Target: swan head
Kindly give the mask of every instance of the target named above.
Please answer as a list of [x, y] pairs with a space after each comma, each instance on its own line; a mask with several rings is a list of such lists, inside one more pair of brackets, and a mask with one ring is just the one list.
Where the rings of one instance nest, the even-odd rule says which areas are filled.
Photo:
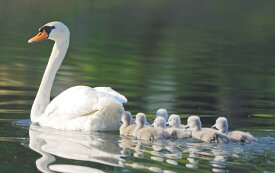
[[156, 113], [156, 117], [155, 118], [159, 117], [163, 117], [165, 119], [165, 123], [167, 121], [168, 117], [168, 113], [166, 109], [158, 109]]
[[135, 123], [139, 126], [144, 126], [144, 125], [146, 121], [146, 115], [143, 113], [138, 113], [136, 116], [136, 118]]
[[188, 116], [187, 125], [190, 129], [198, 130], [201, 130], [202, 127], [200, 119], [198, 116], [190, 116], [189, 118]]
[[170, 116], [168, 120], [167, 124], [172, 127], [179, 128], [181, 123], [181, 121], [179, 115], [175, 114], [174, 114], [170, 115]]
[[51, 22], [46, 24], [39, 28], [39, 33], [35, 36], [29, 40], [28, 39], [28, 43], [33, 43], [38, 42], [43, 40], [48, 39], [52, 40], [56, 42], [60, 40], [62, 40], [69, 39], [70, 35], [69, 29], [61, 22], [60, 22], [54, 21], [56, 22]]
[[166, 127], [166, 123], [164, 118], [162, 117], [157, 117], [154, 121], [152, 125], [153, 127], [158, 128], [165, 128]]
[[124, 111], [122, 115], [121, 120], [122, 124], [130, 124], [132, 119], [131, 113], [127, 111]]
[[212, 128], [216, 128], [222, 133], [227, 133], [228, 129], [228, 123], [227, 118], [223, 117], [219, 117], [216, 121], [216, 122], [212, 127]]

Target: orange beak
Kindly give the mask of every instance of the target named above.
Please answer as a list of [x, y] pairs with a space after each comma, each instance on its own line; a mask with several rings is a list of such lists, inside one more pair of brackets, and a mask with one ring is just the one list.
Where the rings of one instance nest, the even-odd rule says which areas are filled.
[[28, 43], [32, 43], [41, 41], [49, 37], [48, 36], [48, 35], [46, 31], [44, 29], [43, 31], [38, 33], [37, 35], [32, 38], [28, 40]]

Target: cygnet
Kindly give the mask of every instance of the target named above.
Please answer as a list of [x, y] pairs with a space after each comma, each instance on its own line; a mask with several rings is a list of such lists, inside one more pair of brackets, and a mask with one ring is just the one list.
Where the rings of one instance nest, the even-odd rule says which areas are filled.
[[181, 124], [181, 121], [179, 115], [175, 114], [174, 114], [170, 115], [170, 116], [168, 120], [167, 125], [171, 126], [170, 127], [182, 129], [186, 129], [187, 126]]
[[[136, 125], [137, 125], [135, 129], [134, 128], [133, 136], [139, 139], [148, 140], [163, 139], [167, 139], [169, 137], [168, 133], [163, 130], [165, 129], [160, 128], [156, 128], [144, 125], [146, 119], [145, 115], [141, 114], [140, 114], [136, 116]], [[165, 126], [165, 123], [164, 124]]]
[[136, 126], [136, 124], [131, 124], [132, 117], [130, 112], [126, 111], [122, 114], [121, 120], [122, 122], [122, 124], [120, 128], [120, 135], [125, 135], [123, 136], [132, 135], [133, 132]]
[[[144, 113], [140, 112], [136, 114], [136, 118], [139, 114], [145, 115], [146, 118], [146, 115]], [[132, 118], [131, 123], [132, 124], [136, 123], [135, 122], [135, 118]], [[149, 124], [145, 118], [145, 125], [150, 125], [150, 122]]]
[[168, 119], [168, 113], [166, 109], [161, 109], [163, 108], [157, 110], [155, 118], [153, 120], [157, 118], [158, 117], [163, 117], [165, 120], [166, 123]]
[[223, 117], [219, 117], [216, 121], [215, 125], [212, 126], [213, 129], [214, 127], [218, 129], [220, 133], [222, 133], [228, 136], [230, 140], [234, 141], [235, 142], [258, 142], [258, 139], [252, 136], [250, 133], [241, 131], [232, 131], [228, 132], [228, 123], [227, 118]]
[[166, 128], [166, 126], [165, 119], [162, 117], [157, 117], [154, 121], [154, 123], [152, 125], [153, 127], [158, 128], [164, 129], [164, 131], [168, 133], [171, 138], [175, 138], [179, 139], [192, 137], [191, 136], [191, 131], [189, 130], [182, 129], [170, 127], [171, 128]]
[[209, 142], [227, 143], [230, 141], [228, 137], [225, 135], [213, 129], [209, 128], [202, 128], [200, 118], [197, 116], [190, 116], [187, 121], [187, 125], [189, 129], [190, 128], [192, 132], [192, 137], [198, 139], [202, 141]]

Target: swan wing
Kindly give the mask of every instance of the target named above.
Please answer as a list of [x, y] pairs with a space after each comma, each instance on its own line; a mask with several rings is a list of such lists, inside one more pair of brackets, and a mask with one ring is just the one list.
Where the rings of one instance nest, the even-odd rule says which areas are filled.
[[116, 96], [113, 95], [106, 92], [102, 92], [93, 88], [86, 86], [76, 86], [68, 89], [64, 91], [52, 100], [50, 104], [47, 107], [45, 111], [45, 115], [49, 117], [50, 116], [58, 116], [61, 118], [67, 118], [72, 119], [78, 117], [89, 115], [90, 115], [105, 108], [107, 106], [115, 102], [116, 102], [122, 105], [119, 101]]
[[112, 87], [94, 87], [96, 88], [92, 88], [99, 92], [101, 92], [109, 94], [115, 97], [118, 101], [122, 103], [126, 103], [128, 101], [127, 98], [111, 88]]

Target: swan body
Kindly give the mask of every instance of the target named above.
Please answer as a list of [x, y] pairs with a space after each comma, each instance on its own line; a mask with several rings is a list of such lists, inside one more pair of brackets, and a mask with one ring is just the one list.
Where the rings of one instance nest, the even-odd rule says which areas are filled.
[[216, 121], [215, 125], [211, 126], [214, 127], [216, 127], [219, 131], [219, 132], [224, 134], [228, 136], [230, 140], [234, 141], [235, 142], [258, 142], [257, 138], [253, 137], [250, 133], [236, 130], [237, 131], [232, 131], [228, 132], [228, 122], [226, 118], [224, 117], [219, 117]]
[[95, 131], [110, 131], [119, 129], [121, 115], [124, 111], [123, 104], [128, 101], [125, 97], [109, 87], [97, 87], [93, 88], [86, 86], [77, 86], [67, 89], [57, 96], [50, 102], [50, 94], [56, 74], [66, 54], [69, 44], [70, 31], [62, 22], [51, 22], [39, 28], [39, 33], [27, 42], [31, 43], [36, 42], [46, 39], [50, 39], [55, 41], [52, 51], [38, 91], [31, 110], [31, 120], [33, 123], [37, 123], [43, 126], [49, 127], [62, 130], [72, 130]]
[[182, 129], [176, 128], [168, 128], [165, 130], [169, 133], [167, 134], [170, 134], [171, 138], [181, 139], [188, 138], [192, 137], [192, 132], [189, 130]]
[[169, 136], [167, 132], [166, 132], [161, 128], [156, 128], [148, 126], [145, 126], [145, 122], [146, 118], [143, 114], [140, 114], [136, 116], [136, 128], [134, 129], [133, 136], [139, 139], [148, 140], [165, 139], [169, 138]]
[[167, 123], [170, 127], [182, 129], [186, 129], [186, 126], [181, 124], [181, 121], [179, 115], [175, 114], [174, 114], [170, 115], [170, 116]]
[[214, 142], [223, 143], [227, 143], [230, 141], [228, 137], [225, 135], [213, 129], [209, 128], [202, 128], [201, 126], [201, 122], [199, 117], [197, 116], [190, 116], [187, 121], [188, 124], [187, 125], [192, 131], [192, 137], [200, 140], [206, 142]]

